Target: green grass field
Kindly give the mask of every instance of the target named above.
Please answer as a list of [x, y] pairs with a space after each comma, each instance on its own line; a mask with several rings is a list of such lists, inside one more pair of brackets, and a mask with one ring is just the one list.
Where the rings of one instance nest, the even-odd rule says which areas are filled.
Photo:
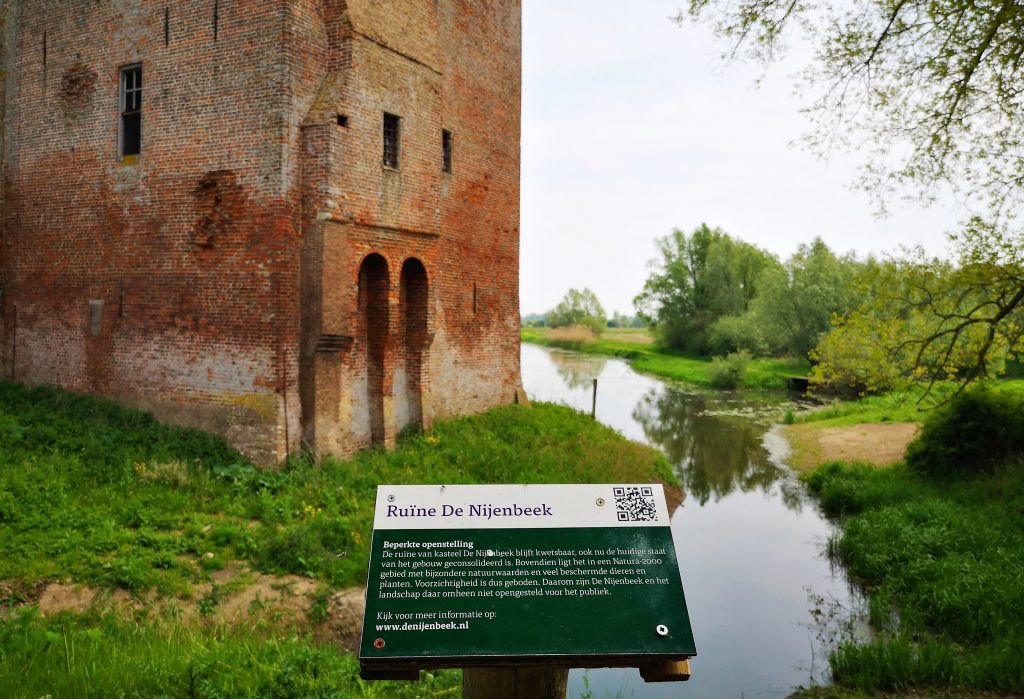
[[[166, 613], [191, 601], [204, 611], [219, 604], [216, 594], [195, 599], [220, 571], [241, 565], [266, 574], [294, 574], [319, 581], [323, 593], [365, 582], [376, 486], [382, 483], [675, 482], [670, 466], [656, 450], [629, 441], [586, 416], [556, 405], [510, 406], [438, 425], [428, 434], [407, 434], [395, 451], [369, 450], [350, 461], [326, 460], [318, 466], [297, 458], [278, 471], [257, 470], [223, 440], [200, 432], [161, 425], [148, 415], [104, 401], [43, 387], [30, 389], [0, 382], [0, 610], [0, 697], [170, 696], [413, 696], [362, 684], [354, 675], [357, 665], [299, 628], [272, 635], [268, 630], [217, 628], [207, 619], [178, 619]], [[32, 612], [41, 589], [52, 580], [126, 593], [133, 602], [128, 610], [42, 619]], [[446, 692], [457, 684], [458, 673], [442, 673], [436, 691]]]

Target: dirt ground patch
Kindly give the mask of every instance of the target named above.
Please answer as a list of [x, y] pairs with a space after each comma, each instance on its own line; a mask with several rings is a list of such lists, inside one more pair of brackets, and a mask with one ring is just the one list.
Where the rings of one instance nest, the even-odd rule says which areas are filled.
[[867, 462], [880, 466], [888, 466], [903, 459], [908, 444], [916, 435], [920, 425], [913, 423], [869, 423], [839, 427], [829, 427], [812, 423], [785, 426], [783, 434], [791, 444], [792, 450], [789, 462], [792, 467], [801, 470], [810, 470], [823, 463], [834, 460]]
[[[161, 597], [154, 591], [136, 596], [124, 590], [98, 589], [83, 585], [58, 582], [42, 583], [30, 600], [21, 594], [20, 602], [10, 603], [18, 597], [10, 593], [0, 599], [7, 599], [12, 609], [20, 604], [35, 603], [43, 617], [67, 612], [81, 614], [89, 611], [133, 615], [144, 611], [168, 614], [183, 620], [200, 619], [207, 623], [310, 630], [321, 640], [334, 642], [345, 650], [354, 651], [358, 643], [364, 607], [364, 587], [354, 587], [336, 591], [328, 595], [317, 581], [295, 575], [275, 576], [258, 573], [239, 563], [233, 562], [223, 570], [213, 573], [211, 581], [196, 585], [188, 598]], [[11, 588], [0, 580], [0, 593]]]
[[97, 593], [95, 589], [83, 586], [59, 583], [51, 583], [44, 588], [38, 602], [38, 608], [43, 616], [51, 615], [63, 612], [69, 612], [82, 613], [92, 606]]

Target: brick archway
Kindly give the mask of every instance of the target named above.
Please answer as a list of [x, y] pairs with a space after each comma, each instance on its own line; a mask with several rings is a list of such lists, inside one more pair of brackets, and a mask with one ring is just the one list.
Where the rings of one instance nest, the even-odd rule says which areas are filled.
[[359, 273], [359, 309], [365, 334], [367, 389], [367, 405], [372, 443], [384, 443], [386, 438], [384, 399], [387, 394], [385, 383], [388, 338], [390, 327], [388, 296], [390, 284], [388, 266], [384, 257], [374, 252], [363, 259]]

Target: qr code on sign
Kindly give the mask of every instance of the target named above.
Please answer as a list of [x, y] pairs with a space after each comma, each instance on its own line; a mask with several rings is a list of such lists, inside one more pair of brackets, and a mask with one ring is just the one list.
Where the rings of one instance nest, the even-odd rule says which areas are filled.
[[649, 522], [657, 520], [657, 509], [652, 487], [614, 487], [613, 491], [615, 502], [617, 521], [628, 522]]

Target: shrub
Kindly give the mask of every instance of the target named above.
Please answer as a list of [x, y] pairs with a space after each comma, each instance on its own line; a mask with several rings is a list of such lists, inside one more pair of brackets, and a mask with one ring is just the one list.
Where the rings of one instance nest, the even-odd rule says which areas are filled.
[[1024, 398], [1007, 392], [995, 392], [986, 388], [977, 388], [957, 396], [945, 406], [936, 410], [925, 423], [918, 437], [907, 447], [906, 462], [908, 466], [919, 473], [930, 476], [949, 477], [991, 472], [1024, 453]]
[[718, 357], [713, 358], [712, 365], [709, 371], [710, 383], [714, 388], [723, 389], [733, 389], [742, 385], [745, 378], [747, 366], [751, 358], [750, 352], [741, 351], [730, 354], [726, 358]]

